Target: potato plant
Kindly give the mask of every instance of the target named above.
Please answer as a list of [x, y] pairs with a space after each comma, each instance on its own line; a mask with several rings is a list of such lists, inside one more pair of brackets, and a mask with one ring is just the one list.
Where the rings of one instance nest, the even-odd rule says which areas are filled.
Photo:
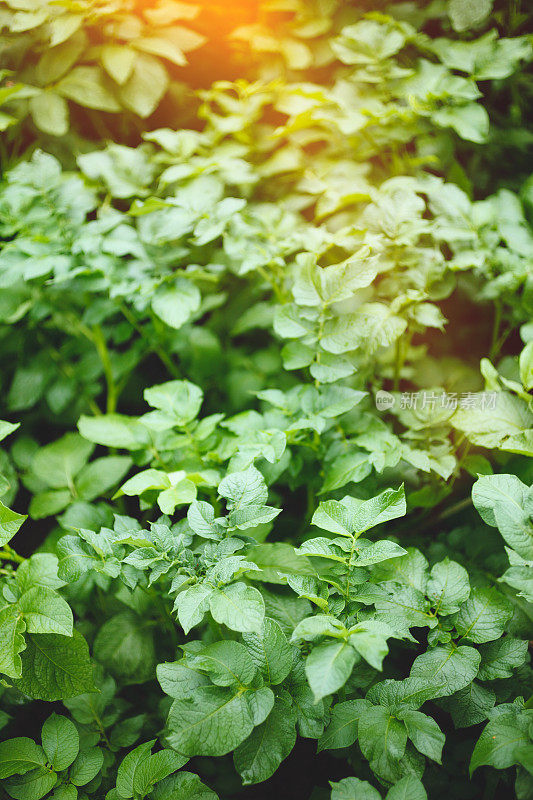
[[132, 2], [0, 2], [2, 173], [0, 184], [0, 440], [0, 796], [17, 800], [256, 800], [274, 796], [296, 800], [533, 800], [533, 683], [529, 648], [533, 619], [533, 342], [532, 9], [523, 1], [255, 0], [249, 3]]

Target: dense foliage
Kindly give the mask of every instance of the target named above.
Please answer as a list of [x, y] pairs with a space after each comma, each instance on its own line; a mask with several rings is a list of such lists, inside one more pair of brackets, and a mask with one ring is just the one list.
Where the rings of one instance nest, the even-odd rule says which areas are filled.
[[533, 682], [528, 645], [533, 636], [533, 342], [532, 9], [525, 0], [441, 0], [409, 2], [318, 0], [258, 0], [243, 3], [112, 0], [1, 0], [0, 7], [2, 178], [0, 185], [0, 382], [4, 407], [0, 431], [0, 794], [18, 800], [232, 800], [275, 796], [297, 800], [533, 799]]

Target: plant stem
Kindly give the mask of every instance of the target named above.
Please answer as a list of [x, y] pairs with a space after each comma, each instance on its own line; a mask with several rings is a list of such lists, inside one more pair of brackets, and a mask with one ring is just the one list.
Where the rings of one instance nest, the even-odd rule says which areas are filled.
[[501, 324], [502, 310], [501, 303], [496, 299], [494, 309], [494, 320], [493, 325], [491, 345], [489, 353], [489, 358], [492, 362], [498, 353], [499, 349], [500, 328]]
[[438, 517], [438, 520], [442, 520], [447, 518], [472, 505], [472, 498], [469, 496], [460, 501], [444, 510]]
[[107, 391], [106, 410], [108, 414], [115, 412], [118, 398], [117, 386], [114, 379], [113, 372], [108, 349], [101, 329], [99, 325], [93, 326], [93, 340], [102, 364], [106, 381]]
[[6, 544], [0, 552], [0, 560], [6, 560], [14, 562], [19, 564], [23, 563], [26, 559], [18, 554], [13, 548]]
[[170, 375], [176, 378], [180, 378], [181, 374], [179, 370], [173, 362], [169, 355], [155, 342], [151, 341], [146, 335], [143, 328], [135, 318], [128, 307], [123, 303], [120, 304], [120, 309], [123, 315], [144, 341], [146, 341], [151, 351], [157, 355], [167, 369]]
[[398, 392], [401, 379], [401, 374], [411, 339], [411, 335], [409, 334], [405, 337], [401, 336], [396, 339], [395, 346], [394, 380], [393, 381], [393, 390]]

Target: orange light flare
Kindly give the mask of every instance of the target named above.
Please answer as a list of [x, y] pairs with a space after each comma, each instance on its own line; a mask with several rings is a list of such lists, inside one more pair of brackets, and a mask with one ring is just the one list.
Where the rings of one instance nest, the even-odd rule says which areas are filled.
[[133, 0], [133, 4], [137, 12], [149, 20], [158, 18], [162, 19], [174, 17], [174, 21], [167, 24], [180, 24], [189, 25], [196, 30], [212, 38], [219, 38], [228, 34], [241, 25], [248, 25], [258, 22], [261, 15], [259, 6], [262, 0], [198, 0], [197, 2], [186, 0]]
[[184, 80], [194, 87], [206, 86], [212, 82], [213, 78], [233, 80], [242, 76], [243, 69], [250, 60], [250, 49], [245, 45], [246, 37], [239, 39], [233, 37], [234, 32], [242, 28], [267, 25], [271, 32], [275, 14], [265, 8], [264, 0], [182, 0], [131, 0], [130, 9], [142, 17], [147, 24], [159, 29], [186, 28], [204, 37], [206, 41], [201, 45], [192, 48], [185, 53], [188, 64], [177, 71], [171, 69], [177, 80]]

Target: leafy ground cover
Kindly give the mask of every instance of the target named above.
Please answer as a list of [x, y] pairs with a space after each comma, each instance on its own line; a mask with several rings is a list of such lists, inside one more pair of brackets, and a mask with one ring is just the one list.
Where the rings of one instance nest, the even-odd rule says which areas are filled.
[[228, 3], [7, 0], [1, 3], [0, 370], [3, 410], [0, 425], [0, 794], [19, 800], [258, 800], [276, 795], [297, 800], [533, 799], [533, 685], [529, 651], [533, 616], [533, 342], [532, 9], [520, 0], [440, 0], [396, 3], [286, 0]]

